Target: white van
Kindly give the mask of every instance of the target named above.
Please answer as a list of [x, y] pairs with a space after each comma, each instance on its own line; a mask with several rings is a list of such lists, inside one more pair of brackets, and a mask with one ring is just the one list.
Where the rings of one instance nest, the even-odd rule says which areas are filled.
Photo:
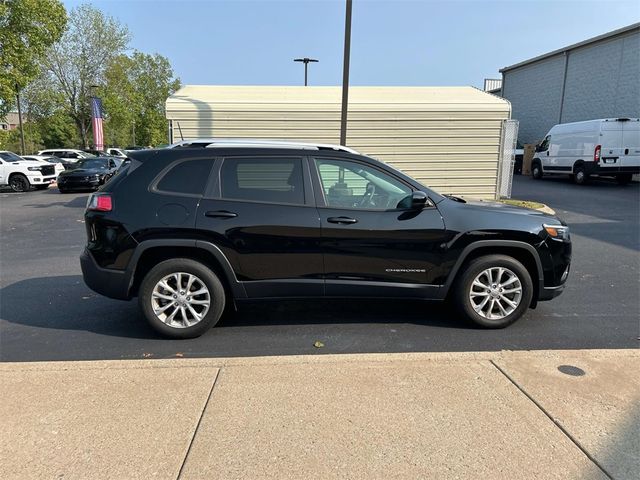
[[531, 168], [533, 178], [540, 179], [546, 174], [565, 173], [571, 175], [577, 184], [585, 184], [591, 175], [615, 177], [620, 184], [625, 184], [631, 181], [632, 175], [640, 173], [640, 118], [611, 118], [561, 124], [553, 127], [536, 149]]

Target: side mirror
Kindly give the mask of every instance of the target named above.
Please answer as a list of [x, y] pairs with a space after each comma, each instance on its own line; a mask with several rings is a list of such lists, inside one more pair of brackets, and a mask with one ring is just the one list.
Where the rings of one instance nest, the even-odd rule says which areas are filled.
[[426, 206], [428, 199], [427, 194], [421, 191], [416, 191], [412, 193], [411, 200], [411, 208], [417, 210], [422, 209]]

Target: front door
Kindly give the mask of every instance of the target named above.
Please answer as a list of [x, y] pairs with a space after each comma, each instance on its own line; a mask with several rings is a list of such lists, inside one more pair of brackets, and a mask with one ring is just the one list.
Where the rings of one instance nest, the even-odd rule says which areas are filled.
[[413, 188], [390, 173], [355, 160], [332, 158], [317, 158], [312, 161], [319, 184], [317, 199], [322, 227], [322, 247], [324, 255], [326, 285], [325, 290], [327, 296], [406, 296], [427, 297], [436, 292], [438, 287], [430, 283], [434, 276], [433, 268], [440, 263], [440, 246], [445, 239], [444, 222], [437, 208], [430, 202], [424, 209], [413, 210], [409, 207]]
[[319, 245], [320, 233], [320, 221], [311, 191], [308, 168], [301, 157], [291, 156], [267, 156], [253, 157], [224, 157], [219, 168], [219, 182], [209, 197], [202, 200], [198, 209], [197, 228], [205, 233], [206, 238], [220, 248], [230, 263], [238, 280], [244, 282], [244, 287], [249, 297], [309, 296], [321, 296], [324, 292], [322, 256]]

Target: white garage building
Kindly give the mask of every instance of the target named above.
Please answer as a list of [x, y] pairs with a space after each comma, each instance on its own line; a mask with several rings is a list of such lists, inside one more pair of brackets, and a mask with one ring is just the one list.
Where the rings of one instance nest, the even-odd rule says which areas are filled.
[[[500, 194], [510, 196], [511, 167], [517, 124], [510, 121], [511, 109], [508, 101], [471, 87], [350, 87], [347, 132], [347, 146], [391, 164], [439, 192], [482, 198], [494, 198]], [[166, 100], [166, 116], [169, 121], [171, 142], [200, 138], [266, 138], [338, 144], [340, 132], [341, 87], [257, 86], [207, 86], [187, 85]]]

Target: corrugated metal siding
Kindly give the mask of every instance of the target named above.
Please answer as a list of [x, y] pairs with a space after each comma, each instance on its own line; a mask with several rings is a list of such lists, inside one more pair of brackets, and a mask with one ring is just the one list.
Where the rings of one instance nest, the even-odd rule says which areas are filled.
[[[504, 100], [470, 87], [350, 87], [347, 145], [369, 155], [389, 163], [440, 192], [493, 199], [496, 194], [501, 127], [502, 121], [510, 117], [510, 104]], [[330, 143], [339, 143], [341, 91], [339, 87], [265, 87], [186, 86], [167, 99], [166, 110], [167, 118], [173, 121], [173, 139], [180, 140], [180, 129], [184, 139], [203, 137], [235, 137], [281, 139]]]

